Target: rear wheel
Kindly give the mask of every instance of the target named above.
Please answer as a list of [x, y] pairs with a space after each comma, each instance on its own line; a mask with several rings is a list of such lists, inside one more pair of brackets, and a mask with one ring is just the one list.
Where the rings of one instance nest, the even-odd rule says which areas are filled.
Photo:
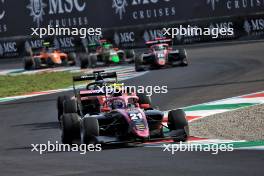
[[77, 59], [76, 53], [69, 53], [68, 56], [68, 63], [70, 66], [74, 66], [76, 63], [76, 57]]
[[136, 57], [135, 60], [135, 68], [136, 72], [146, 71], [145, 70], [145, 69], [141, 62], [141, 56], [140, 55]]
[[77, 103], [75, 99], [66, 99], [63, 103], [63, 112], [66, 113], [77, 113]]
[[97, 55], [95, 54], [90, 54], [88, 57], [89, 67], [91, 68], [95, 68], [97, 65]]
[[24, 57], [24, 68], [25, 70], [29, 70], [34, 69], [34, 61], [32, 57], [28, 56], [29, 57]]
[[95, 137], [99, 136], [99, 125], [98, 120], [94, 117], [87, 117], [83, 119], [82, 124], [82, 143], [87, 144], [94, 144], [98, 143], [97, 138]]
[[186, 141], [189, 135], [189, 129], [188, 122], [186, 118], [186, 115], [184, 111], [180, 109], [176, 110], [169, 111], [168, 116], [168, 127], [171, 133], [171, 135], [174, 139], [175, 142]]
[[88, 68], [89, 64], [88, 58], [87, 54], [81, 54], [79, 57], [80, 61], [80, 65], [81, 69], [83, 69]]
[[65, 96], [59, 96], [57, 99], [57, 103], [58, 117], [58, 121], [61, 121], [61, 116], [62, 116], [64, 111], [63, 110], [63, 105], [66, 100], [69, 101], [71, 98], [69, 96], [63, 95]]
[[131, 62], [134, 62], [135, 58], [135, 51], [133, 49], [127, 50], [126, 50], [125, 54], [126, 52], [126, 58], [132, 59]]
[[137, 95], [139, 99], [138, 103], [141, 104], [149, 104], [151, 106], [152, 103], [151, 98], [152, 97], [148, 96], [144, 93], [138, 93]]
[[119, 62], [121, 63], [125, 63], [125, 55], [123, 51], [118, 52], [117, 54], [119, 58]]
[[79, 138], [80, 134], [80, 118], [77, 113], [73, 113], [71, 114], [63, 114], [62, 117], [61, 126], [62, 134], [61, 139], [63, 144], [72, 144], [73, 140]]

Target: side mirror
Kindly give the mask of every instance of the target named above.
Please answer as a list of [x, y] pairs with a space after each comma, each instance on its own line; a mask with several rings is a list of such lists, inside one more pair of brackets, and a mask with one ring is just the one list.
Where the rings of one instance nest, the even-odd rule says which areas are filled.
[[148, 104], [140, 104], [140, 108], [143, 109], [149, 109], [150, 107], [150, 105]]

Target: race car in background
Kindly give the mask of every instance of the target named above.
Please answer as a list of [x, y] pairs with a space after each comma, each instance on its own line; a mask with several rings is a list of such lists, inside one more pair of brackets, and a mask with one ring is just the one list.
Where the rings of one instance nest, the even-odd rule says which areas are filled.
[[[164, 113], [158, 110], [152, 108], [151, 99], [143, 94], [139, 95], [135, 93], [114, 93], [111, 95], [107, 95], [100, 86], [109, 83], [103, 79], [116, 77], [116, 73], [95, 72], [90, 75], [77, 76], [73, 78], [73, 82], [80, 81], [96, 80], [88, 84], [85, 89], [77, 90], [74, 83], [73, 85], [75, 97], [62, 96], [58, 98], [57, 104], [59, 119], [61, 125], [62, 137], [62, 142], [65, 144], [71, 144], [78, 140], [85, 144], [116, 144], [120, 143], [123, 144], [165, 139], [172, 139], [175, 141], [186, 141], [189, 134], [188, 125], [185, 114], [182, 110], [174, 110], [169, 112], [168, 119], [164, 117]], [[167, 126], [165, 126], [170, 132], [165, 134], [163, 130], [165, 119], [167, 122]]]
[[117, 48], [114, 48], [112, 44], [108, 41], [104, 39], [102, 39], [95, 43], [88, 43], [90, 44], [85, 43], [86, 47], [85, 45], [86, 54], [80, 56], [80, 64], [81, 68], [86, 68], [90, 67], [93, 68], [101, 65], [104, 66], [108, 66], [112, 64], [133, 63], [135, 58], [135, 54], [134, 50], [121, 50]]
[[49, 42], [45, 42], [43, 43], [44, 47], [39, 49], [33, 49], [30, 47], [28, 45], [25, 49], [27, 54], [24, 58], [23, 60], [24, 62], [24, 69], [26, 70], [30, 70], [44, 68], [59, 66], [74, 66], [76, 63], [76, 55], [75, 53], [71, 53], [67, 54], [60, 51], [59, 49], [52, 47], [51, 46]]
[[176, 66], [178, 65], [183, 66], [188, 66], [187, 53], [185, 49], [178, 49], [174, 50], [172, 47], [172, 39], [158, 38], [154, 41], [150, 41], [145, 44], [148, 46], [148, 52], [138, 55], [135, 60], [135, 70], [138, 71], [143, 71], [149, 69], [162, 68], [166, 66]]

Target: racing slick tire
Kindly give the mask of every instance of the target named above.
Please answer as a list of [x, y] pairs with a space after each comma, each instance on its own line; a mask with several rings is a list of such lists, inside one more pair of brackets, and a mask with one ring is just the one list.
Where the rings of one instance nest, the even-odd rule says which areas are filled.
[[77, 103], [75, 99], [71, 99], [69, 100], [65, 100], [63, 103], [63, 113], [66, 113], [64, 114], [69, 113], [76, 113], [78, 112], [77, 107]]
[[119, 50], [117, 53], [117, 54], [119, 58], [119, 63], [122, 63], [120, 64], [125, 63], [125, 54], [123, 50]]
[[82, 54], [79, 56], [80, 62], [80, 68], [83, 69], [88, 68], [89, 64], [88, 55], [86, 54]]
[[130, 63], [133, 63], [135, 61], [135, 57], [136, 55], [134, 50], [132, 49], [128, 50], [126, 50], [125, 53], [127, 59], [131, 59]]
[[74, 139], [80, 138], [80, 118], [77, 113], [73, 113], [69, 114], [64, 114], [62, 115], [61, 126], [62, 133], [61, 138], [62, 143], [65, 144], [69, 144], [71, 145]]
[[82, 143], [85, 144], [94, 144], [98, 143], [97, 138], [95, 137], [99, 136], [99, 125], [98, 120], [94, 117], [84, 117], [82, 121], [81, 135]]
[[41, 68], [41, 59], [39, 58], [33, 58], [34, 65], [34, 69], [38, 69]]
[[143, 56], [139, 55], [135, 58], [135, 71], [138, 72], [145, 71], [145, 69], [143, 65], [142, 67], [141, 58]]
[[144, 93], [138, 93], [137, 95], [139, 99], [138, 102], [140, 104], [147, 104], [151, 106], [152, 103], [151, 98], [152, 97], [148, 96]]
[[61, 116], [62, 116], [64, 111], [63, 108], [64, 102], [67, 101], [71, 100], [72, 99], [68, 96], [64, 95], [65, 96], [59, 96], [57, 99], [57, 103], [58, 117], [58, 121], [61, 121]]
[[178, 142], [182, 141], [182, 142], [186, 141], [189, 135], [189, 130], [188, 121], [187, 121], [185, 112], [181, 109], [177, 109], [179, 110], [175, 110], [169, 111], [168, 116], [168, 127], [171, 133], [171, 136], [175, 138], [172, 139], [176, 142]]
[[73, 53], [69, 53], [68, 56], [68, 63], [71, 67], [72, 66], [76, 65], [76, 57], [77, 59], [76, 53], [72, 52]]
[[35, 68], [34, 61], [32, 57], [24, 57], [23, 61], [24, 63], [24, 69], [26, 70], [30, 70]]
[[180, 49], [179, 52], [179, 56], [181, 60], [181, 64], [179, 65], [184, 66], [188, 66], [188, 64], [187, 53], [185, 49]]
[[88, 57], [89, 67], [91, 68], [95, 68], [97, 65], [97, 55], [95, 54], [90, 54]]
[[32, 48], [28, 42], [25, 42], [24, 51], [24, 56], [32, 56], [33, 54]]

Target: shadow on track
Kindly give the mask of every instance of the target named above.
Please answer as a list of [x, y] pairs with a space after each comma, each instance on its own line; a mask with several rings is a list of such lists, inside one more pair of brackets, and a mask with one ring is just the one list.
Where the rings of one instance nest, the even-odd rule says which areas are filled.
[[24, 127], [31, 128], [32, 131], [39, 130], [55, 129], [59, 129], [59, 123], [57, 122], [47, 122], [43, 123], [36, 123], [24, 124], [14, 125], [10, 127]]

